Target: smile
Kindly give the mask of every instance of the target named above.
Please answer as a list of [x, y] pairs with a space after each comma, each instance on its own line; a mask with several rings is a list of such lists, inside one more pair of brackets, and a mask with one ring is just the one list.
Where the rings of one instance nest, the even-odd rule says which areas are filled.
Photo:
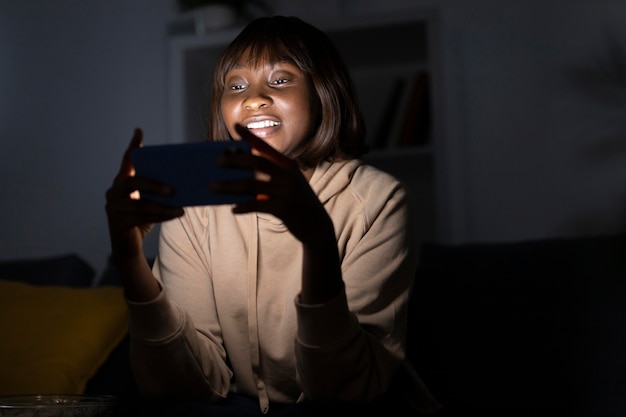
[[249, 123], [246, 126], [247, 129], [257, 129], [270, 127], [277, 126], [278, 126], [282, 123], [275, 121], [266, 120], [262, 121]]

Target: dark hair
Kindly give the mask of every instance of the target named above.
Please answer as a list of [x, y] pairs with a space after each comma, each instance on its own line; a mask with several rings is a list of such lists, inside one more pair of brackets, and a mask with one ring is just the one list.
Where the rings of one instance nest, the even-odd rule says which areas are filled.
[[350, 159], [359, 157], [367, 151], [365, 140], [365, 128], [351, 77], [343, 59], [329, 37], [321, 30], [298, 18], [290, 16], [259, 17], [248, 24], [242, 31], [227, 47], [218, 60], [214, 73], [209, 124], [208, 140], [218, 140], [229, 137], [227, 129], [223, 121], [220, 104], [224, 88], [225, 74], [234, 67], [243, 56], [248, 55], [252, 60], [252, 65], [266, 60], [270, 62], [287, 62], [295, 65], [304, 73], [313, 89], [315, 102], [312, 107], [318, 109], [317, 126], [310, 141], [304, 145], [294, 157], [304, 167], [311, 167], [324, 160]]

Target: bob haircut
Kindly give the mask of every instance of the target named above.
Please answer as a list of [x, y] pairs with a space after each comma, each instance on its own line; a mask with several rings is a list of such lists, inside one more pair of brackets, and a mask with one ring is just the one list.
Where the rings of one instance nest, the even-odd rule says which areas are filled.
[[325, 160], [355, 159], [368, 151], [365, 142], [365, 128], [351, 77], [343, 59], [330, 39], [324, 32], [296, 17], [288, 16], [259, 17], [248, 24], [242, 31], [227, 47], [220, 57], [216, 66], [213, 80], [209, 124], [208, 140], [223, 140], [230, 137], [221, 113], [221, 99], [225, 86], [225, 75], [244, 57], [248, 57], [250, 65], [260, 65], [264, 63], [286, 62], [297, 66], [305, 75], [312, 88], [313, 98], [312, 108], [317, 110], [317, 114], [313, 118], [315, 124], [310, 139], [292, 156], [297, 160], [301, 167], [310, 168]]

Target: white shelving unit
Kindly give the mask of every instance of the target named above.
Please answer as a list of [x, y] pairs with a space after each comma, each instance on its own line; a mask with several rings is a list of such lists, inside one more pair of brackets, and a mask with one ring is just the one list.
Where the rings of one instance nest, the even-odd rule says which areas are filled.
[[[310, 21], [315, 25], [326, 31], [338, 47], [351, 71], [368, 131], [368, 141], [372, 147], [366, 161], [391, 173], [406, 183], [416, 201], [418, 242], [438, 240], [437, 212], [440, 204], [437, 190], [442, 182], [439, 150], [441, 146], [441, 115], [439, 78], [440, 70], [438, 51], [439, 20], [436, 10], [428, 9], [418, 12], [404, 13], [396, 15], [346, 18], [340, 20]], [[221, 51], [240, 31], [241, 26], [200, 36], [193, 34], [172, 36], [170, 40], [169, 141], [174, 142], [203, 140], [207, 129], [212, 71]], [[425, 103], [428, 110], [428, 135], [417, 144], [399, 147], [394, 142], [404, 123], [413, 93], [413, 84], [418, 74], [428, 74], [428, 92]], [[398, 104], [397, 108], [389, 110], [393, 102]], [[381, 137], [386, 142], [380, 146]]]

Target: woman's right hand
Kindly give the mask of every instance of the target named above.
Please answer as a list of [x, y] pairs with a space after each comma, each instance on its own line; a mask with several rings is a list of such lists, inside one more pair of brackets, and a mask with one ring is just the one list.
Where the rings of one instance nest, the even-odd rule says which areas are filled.
[[135, 129], [132, 139], [123, 156], [120, 168], [111, 187], [106, 191], [106, 210], [113, 258], [119, 260], [135, 258], [143, 255], [142, 245], [144, 239], [156, 223], [165, 221], [182, 216], [184, 212], [181, 207], [170, 207], [147, 200], [138, 198], [142, 192], [164, 195], [173, 192], [169, 186], [143, 178], [135, 176], [135, 171], [131, 159], [131, 154], [134, 149], [143, 146], [143, 134], [141, 129]]
[[166, 195], [172, 192], [171, 188], [161, 183], [135, 176], [135, 170], [131, 160], [131, 154], [133, 150], [143, 145], [143, 134], [140, 129], [136, 129], [129, 145], [124, 154], [119, 171], [115, 178], [112, 186], [106, 191], [106, 209], [112, 252], [112, 259], [120, 275], [127, 299], [132, 301], [143, 302], [154, 299], [160, 293], [160, 286], [152, 273], [150, 266], [143, 252], [143, 240], [153, 227], [155, 223], [172, 219], [184, 215], [182, 207], [170, 207], [147, 200], [139, 198], [140, 193], [145, 192], [156, 194]]

